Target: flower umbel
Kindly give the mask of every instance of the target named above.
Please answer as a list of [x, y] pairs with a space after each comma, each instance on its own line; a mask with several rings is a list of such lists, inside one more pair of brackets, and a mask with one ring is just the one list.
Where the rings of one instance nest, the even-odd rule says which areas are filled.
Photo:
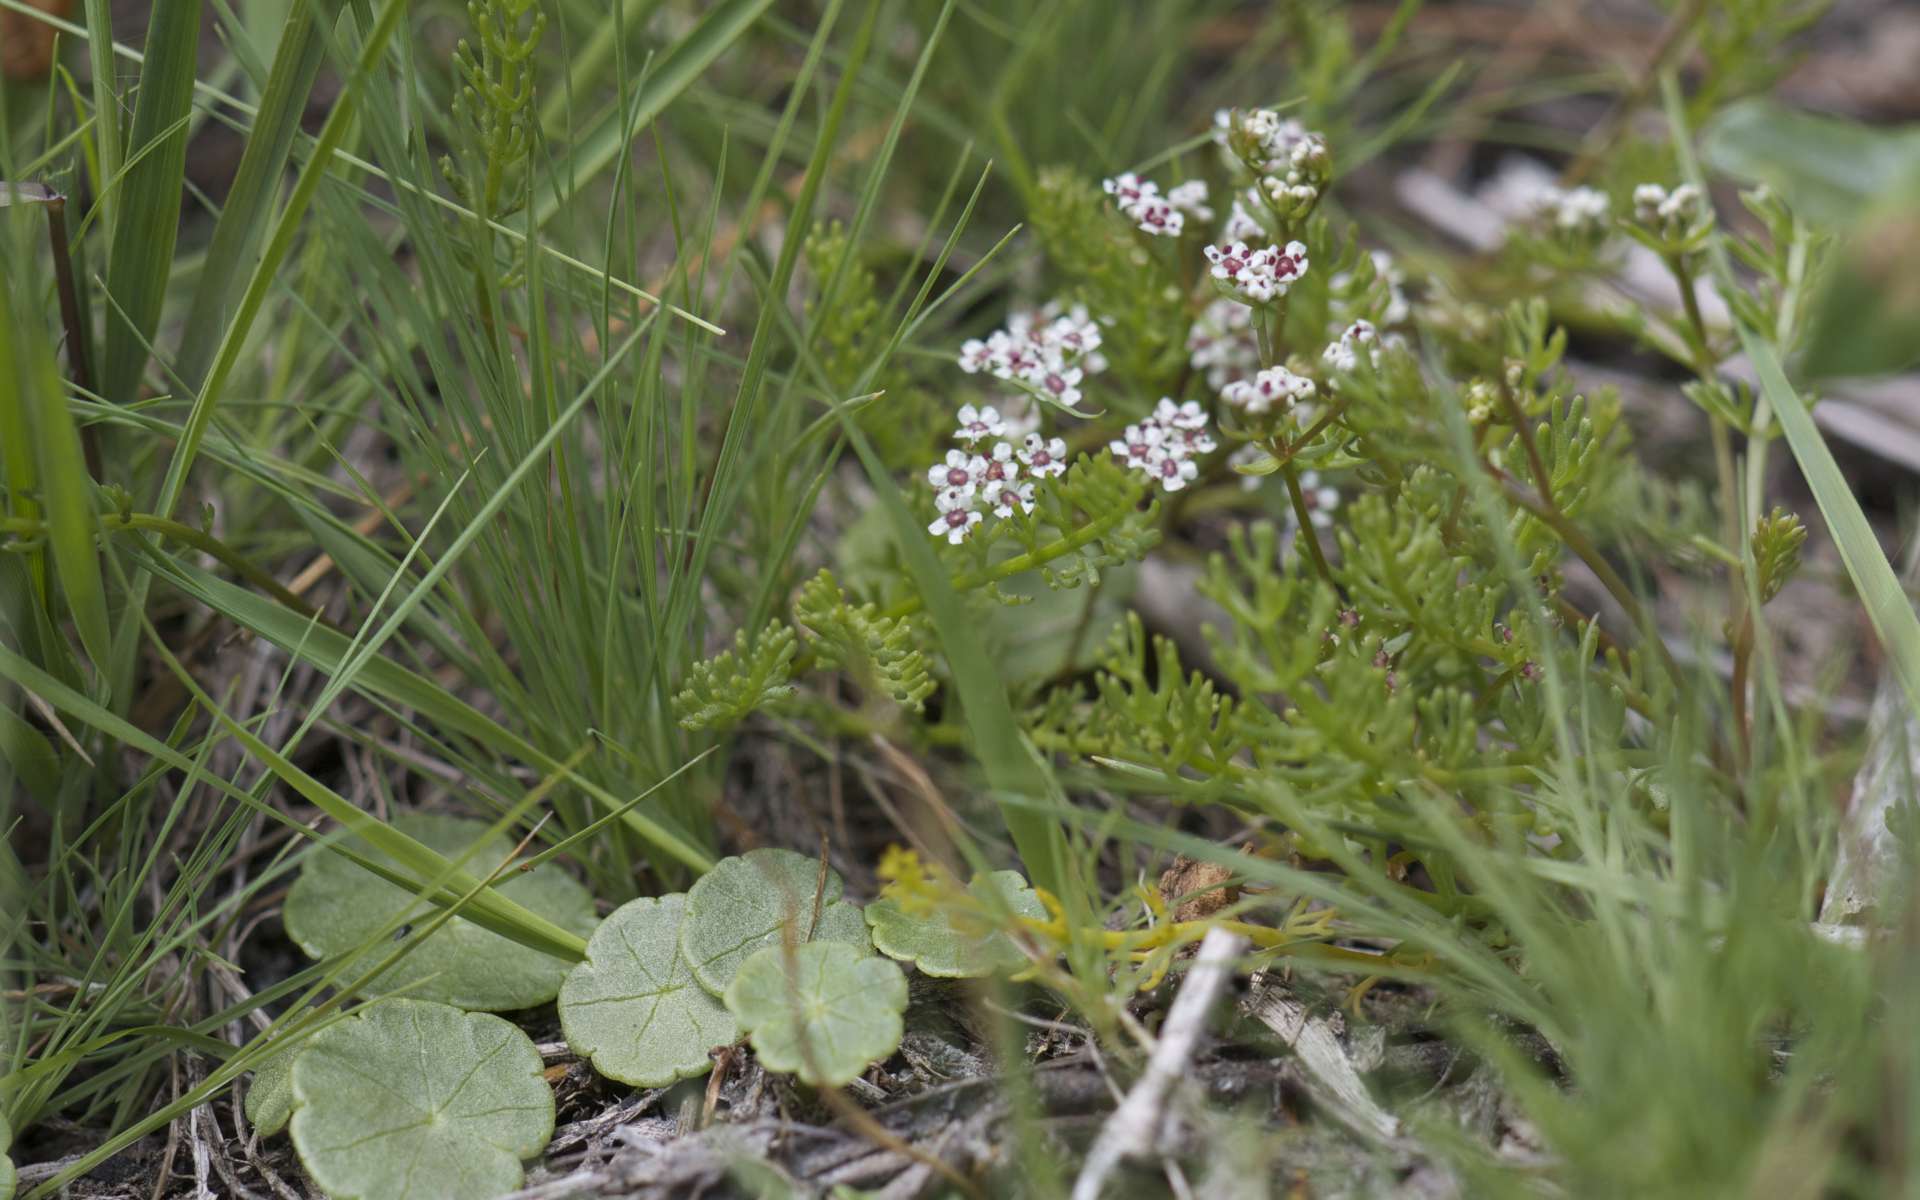
[[1176, 403], [1169, 398], [1162, 398], [1153, 415], [1126, 427], [1121, 437], [1109, 443], [1109, 451], [1123, 464], [1144, 474], [1169, 492], [1180, 491], [1198, 476], [1198, 466], [1194, 459], [1217, 448], [1207, 429], [1208, 418], [1197, 402]]
[[1225, 295], [1249, 305], [1265, 304], [1285, 294], [1292, 283], [1304, 276], [1308, 268], [1307, 247], [1299, 241], [1289, 242], [1284, 249], [1271, 245], [1262, 249], [1250, 249], [1246, 243], [1236, 241], [1205, 247], [1205, 254], [1211, 264], [1210, 274]]
[[1163, 197], [1157, 184], [1129, 173], [1103, 180], [1103, 189], [1114, 198], [1116, 205], [1141, 231], [1154, 236], [1180, 236], [1188, 216], [1204, 221], [1212, 219], [1212, 210], [1206, 206], [1208, 195], [1204, 180], [1180, 184]]

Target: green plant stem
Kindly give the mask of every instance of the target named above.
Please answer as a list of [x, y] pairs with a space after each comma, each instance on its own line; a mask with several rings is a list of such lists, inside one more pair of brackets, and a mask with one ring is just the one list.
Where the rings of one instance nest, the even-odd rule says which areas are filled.
[[1630, 588], [1587, 535], [1558, 508], [1544, 503], [1521, 488], [1505, 472], [1486, 464], [1510, 500], [1547, 525], [1595, 574], [1609, 593], [1625, 610], [1633, 623], [1642, 630], [1655, 649], [1670, 678], [1678, 684], [1683, 677], [1659, 634]]
[[[1747, 611], [1744, 561], [1738, 557], [1742, 541], [1742, 519], [1746, 506], [1735, 461], [1730, 426], [1722, 416], [1709, 410], [1708, 415], [1722, 518], [1722, 534], [1728, 550], [1735, 556], [1727, 562], [1728, 617], [1727, 626], [1732, 638], [1733, 669], [1730, 684], [1733, 723], [1744, 762], [1751, 759], [1747, 689], [1749, 673], [1748, 659], [1753, 648], [1752, 615]], [[1685, 254], [1667, 254], [1666, 261], [1679, 287], [1690, 336], [1694, 373], [1706, 387], [1715, 385], [1715, 361], [1710, 334], [1697, 298], [1695, 273]]]
[[[212, 557], [293, 610], [310, 617], [317, 616], [319, 611], [284, 586], [280, 581], [228, 545], [204, 531], [174, 520], [145, 513], [107, 513], [98, 518], [104, 531], [135, 531], [150, 532], [187, 545]], [[23, 538], [43, 536], [48, 532], [45, 523], [31, 518], [0, 518], [0, 532]]]
[[1295, 541], [1304, 545], [1319, 575], [1331, 586], [1338, 587], [1313, 527], [1310, 510], [1307, 506], [1296, 468], [1292, 461], [1282, 462], [1282, 471], [1299, 528]]
[[1511, 389], [1503, 378], [1498, 389], [1505, 414], [1525, 452], [1534, 481], [1543, 503], [1558, 508], [1552, 492], [1550, 474], [1540, 454], [1525, 415]]

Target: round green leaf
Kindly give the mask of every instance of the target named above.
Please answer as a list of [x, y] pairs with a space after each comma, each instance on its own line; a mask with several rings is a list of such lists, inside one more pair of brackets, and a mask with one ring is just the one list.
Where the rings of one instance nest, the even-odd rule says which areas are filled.
[[[865, 914], [876, 948], [893, 959], [912, 962], [926, 975], [952, 978], [985, 976], [999, 970], [1015, 970], [1025, 965], [1028, 959], [1004, 932], [977, 929], [965, 914], [939, 912], [923, 915], [905, 913], [895, 902], [883, 898], [865, 907]], [[998, 896], [1000, 905], [1020, 916], [1043, 919], [1048, 915], [1042, 903], [1018, 871], [1004, 870], [976, 877], [968, 888], [977, 897]]]
[[708, 1072], [710, 1049], [736, 1041], [740, 1034], [731, 1012], [696, 983], [678, 947], [687, 898], [678, 893], [655, 899], [639, 898], [617, 909], [599, 927], [588, 942], [588, 958], [569, 973], [559, 993], [558, 1009], [564, 1035], [575, 1053], [591, 1058], [594, 1068], [604, 1076], [636, 1086], [660, 1086]]
[[6, 1152], [10, 1148], [12, 1133], [10, 1125], [4, 1113], [0, 1113], [0, 1200], [12, 1200], [17, 1186], [16, 1172], [11, 1159]]
[[726, 1005], [750, 1032], [753, 1048], [766, 1068], [794, 1074], [812, 1086], [840, 1086], [856, 1078], [869, 1063], [893, 1053], [901, 1041], [908, 990], [905, 976], [895, 964], [843, 943], [817, 941], [788, 948], [777, 944], [757, 951], [740, 966], [726, 992]]
[[[473, 1010], [514, 1010], [552, 1001], [571, 964], [518, 944], [455, 915], [381, 976], [368, 991], [380, 994], [408, 987], [407, 995]], [[285, 901], [284, 920], [288, 935], [313, 957], [320, 958], [354, 950], [415, 899], [410, 894], [339, 855], [322, 850], [310, 855]], [[499, 892], [572, 932], [585, 936], [595, 925], [591, 896], [578, 882], [552, 866], [532, 872], [511, 874], [495, 886]], [[446, 857], [458, 857], [487, 831], [481, 822], [441, 814], [405, 813], [395, 816], [393, 825]], [[493, 870], [513, 849], [505, 838], [489, 839], [467, 862], [476, 876]], [[390, 942], [377, 946], [349, 969], [362, 972], [393, 948]], [[390, 859], [355, 839], [353, 849], [364, 857], [391, 866]], [[417, 920], [427, 921], [438, 911], [428, 907]]]
[[264, 1138], [274, 1136], [286, 1127], [292, 1113], [291, 1066], [295, 1054], [283, 1051], [273, 1054], [254, 1072], [245, 1096], [244, 1111], [258, 1136]]
[[527, 1035], [502, 1018], [423, 1001], [395, 999], [378, 1003], [318, 1033], [294, 1056], [292, 1137], [303, 1164], [320, 1188], [335, 1200], [482, 1200], [518, 1189], [523, 1179], [522, 1161], [538, 1154], [550, 1139], [556, 1114], [553, 1094], [543, 1077], [540, 1055]]
[[[837, 873], [828, 868], [822, 888], [820, 861], [785, 849], [760, 849], [723, 860], [690, 888], [680, 935], [681, 951], [700, 985], [716, 996], [723, 996], [740, 965], [760, 948], [781, 943], [783, 929], [791, 923], [804, 941], [845, 943], [866, 954], [870, 947], [866, 924], [857, 905], [841, 899], [845, 885]], [[819, 901], [818, 920], [814, 920], [816, 893]]]

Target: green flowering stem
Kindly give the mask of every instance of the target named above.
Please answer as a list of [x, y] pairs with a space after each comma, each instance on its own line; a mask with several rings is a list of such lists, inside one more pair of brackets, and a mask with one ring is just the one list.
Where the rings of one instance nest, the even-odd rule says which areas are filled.
[[[1050, 544], [1012, 557], [981, 571], [964, 574], [956, 578], [952, 585], [955, 591], [964, 592], [1007, 579], [1068, 555], [1102, 538], [1130, 514], [1131, 510], [1119, 510], [1102, 515]], [[905, 598], [881, 612], [882, 617], [897, 619], [918, 613], [925, 606], [922, 597], [915, 595]]]
[[1294, 463], [1289, 459], [1282, 462], [1281, 468], [1298, 525], [1297, 543], [1304, 544], [1317, 572], [1326, 583], [1338, 588], [1323, 550], [1313, 529], [1310, 510], [1307, 505]]
[[1296, 440], [1275, 439], [1282, 452], [1274, 456], [1284, 462], [1290, 462], [1303, 449], [1313, 444], [1322, 432], [1342, 417], [1352, 402], [1351, 397], [1343, 397], [1325, 413]]

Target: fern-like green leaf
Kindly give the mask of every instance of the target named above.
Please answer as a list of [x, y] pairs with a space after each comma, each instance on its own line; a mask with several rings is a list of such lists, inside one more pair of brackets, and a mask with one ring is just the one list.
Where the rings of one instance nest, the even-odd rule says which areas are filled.
[[684, 689], [674, 697], [674, 711], [682, 729], [724, 728], [738, 723], [757, 709], [791, 694], [790, 668], [797, 649], [796, 633], [782, 622], [772, 621], [753, 644], [748, 643], [744, 631], [736, 632], [733, 649], [691, 666]]
[[797, 621], [816, 635], [812, 648], [821, 662], [853, 673], [865, 686], [882, 691], [903, 707], [918, 713], [936, 686], [910, 617], [884, 617], [873, 603], [854, 604], [827, 570], [823, 569], [799, 589], [793, 604]]

